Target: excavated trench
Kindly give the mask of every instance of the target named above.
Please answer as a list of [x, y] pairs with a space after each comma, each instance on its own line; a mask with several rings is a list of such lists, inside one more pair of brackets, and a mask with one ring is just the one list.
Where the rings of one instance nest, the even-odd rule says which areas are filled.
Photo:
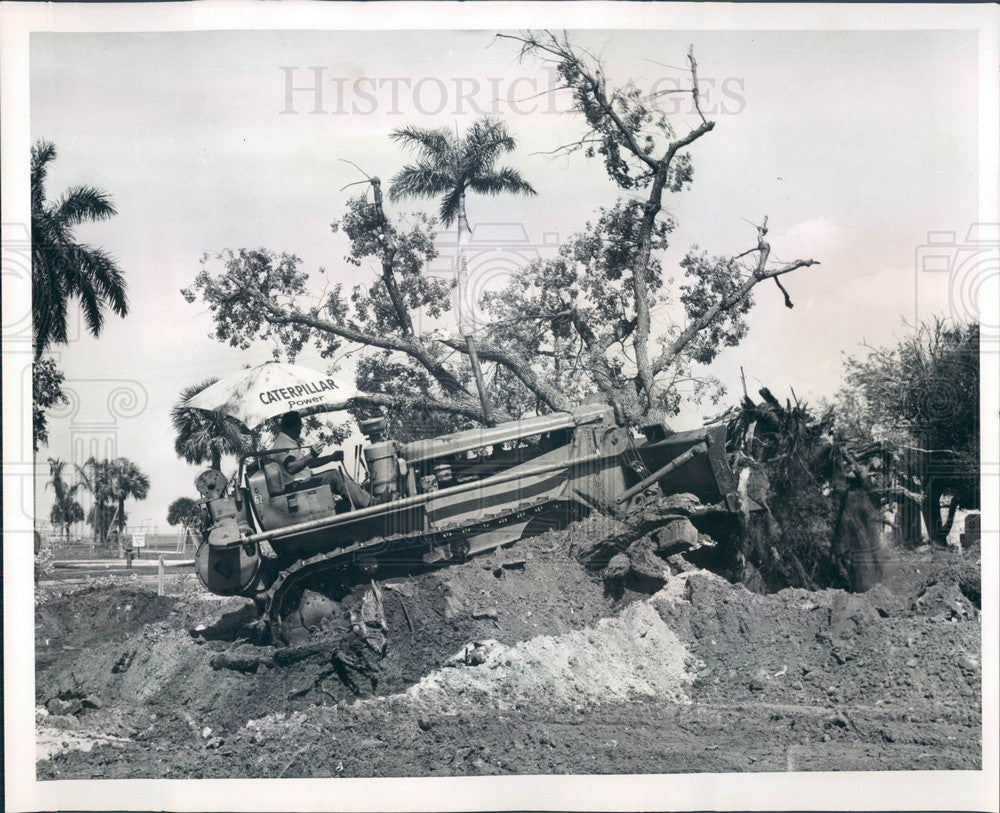
[[162, 598], [138, 587], [106, 585], [72, 592], [47, 587], [36, 611], [38, 778], [447, 775], [505, 773], [629, 773], [736, 770], [976, 769], [980, 760], [980, 642], [976, 551], [891, 551], [882, 583], [865, 593], [792, 589], [760, 595], [689, 564], [681, 569], [662, 561], [660, 580], [609, 583], [579, 561], [610, 537], [606, 522], [585, 521], [457, 566], [381, 581], [379, 592], [387, 630], [384, 656], [363, 640], [332, 630], [290, 647], [261, 646], [251, 603], [240, 599], [218, 599], [193, 588]]

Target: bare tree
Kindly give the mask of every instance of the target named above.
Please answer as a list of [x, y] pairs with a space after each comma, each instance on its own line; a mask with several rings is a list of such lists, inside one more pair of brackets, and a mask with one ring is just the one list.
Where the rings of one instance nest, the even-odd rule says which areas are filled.
[[[688, 258], [687, 271], [700, 270], [706, 283], [701, 294], [687, 297], [688, 325], [656, 355], [650, 352], [651, 331], [649, 278], [657, 224], [667, 192], [678, 192], [691, 182], [693, 169], [687, 148], [714, 129], [715, 122], [707, 119], [702, 111], [696, 59], [691, 45], [687, 56], [691, 79], [691, 88], [665, 91], [690, 94], [700, 123], [679, 135], [665, 114], [654, 106], [655, 96], [646, 96], [631, 82], [612, 88], [600, 61], [572, 43], [566, 33], [532, 32], [497, 37], [520, 42], [522, 59], [530, 55], [554, 66], [573, 99], [573, 110], [584, 117], [588, 129], [578, 141], [555, 148], [553, 155], [583, 152], [588, 156], [602, 155], [608, 176], [622, 189], [644, 191], [640, 222], [634, 240], [630, 269], [635, 325], [630, 331], [635, 370], [633, 383], [637, 401], [615, 386], [605, 374], [602, 388], [629, 417], [636, 418], [655, 404], [656, 377], [668, 370], [701, 334], [735, 312], [759, 282], [816, 264], [815, 260], [797, 260], [776, 268], [768, 267], [767, 217], [758, 228], [757, 245], [732, 258], [717, 258], [709, 264], [706, 257]], [[608, 347], [585, 341], [598, 369]], [[753, 256], [753, 265], [748, 270], [738, 261]], [[782, 287], [788, 307], [792, 303]]]

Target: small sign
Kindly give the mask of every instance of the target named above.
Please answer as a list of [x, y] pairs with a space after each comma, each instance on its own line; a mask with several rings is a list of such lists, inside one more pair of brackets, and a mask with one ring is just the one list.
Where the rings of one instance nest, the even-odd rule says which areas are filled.
[[146, 533], [134, 533], [132, 536], [132, 544], [134, 548], [141, 548], [145, 546], [146, 537]]

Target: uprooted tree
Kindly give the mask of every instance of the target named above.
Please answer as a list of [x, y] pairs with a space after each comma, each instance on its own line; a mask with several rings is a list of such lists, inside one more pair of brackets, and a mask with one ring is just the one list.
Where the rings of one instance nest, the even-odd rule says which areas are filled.
[[638, 509], [618, 516], [622, 523], [614, 533], [597, 537], [584, 536], [575, 553], [591, 570], [600, 572], [609, 593], [618, 597], [627, 589], [653, 593], [664, 585], [667, 572], [702, 566], [758, 592], [772, 592], [789, 586], [810, 589], [837, 588], [860, 592], [873, 586], [882, 577], [877, 486], [833, 432], [834, 415], [829, 409], [818, 415], [794, 397], [783, 404], [766, 388], [761, 388], [759, 402], [745, 394], [742, 402], [708, 424], [726, 426], [725, 449], [730, 466], [738, 474], [739, 512], [712, 519], [698, 514], [706, 508], [692, 494], [674, 493], [644, 499]]
[[[481, 304], [490, 319], [477, 330], [475, 349], [487, 367], [494, 422], [530, 411], [560, 410], [596, 391], [609, 400], [623, 419], [634, 424], [650, 414], [676, 412], [680, 381], [694, 377], [690, 366], [710, 362], [723, 347], [737, 344], [745, 336], [753, 289], [761, 282], [781, 276], [816, 263], [811, 259], [771, 265], [766, 217], [757, 228], [757, 244], [734, 256], [711, 256], [695, 247], [681, 262], [686, 276], [678, 291], [666, 291], [658, 252], [665, 248], [674, 222], [663, 214], [665, 194], [679, 192], [691, 183], [693, 168], [687, 148], [715, 128], [701, 113], [695, 56], [689, 51], [692, 99], [702, 122], [679, 136], [668, 118], [632, 84], [610, 87], [600, 64], [562, 36], [545, 32], [517, 35], [522, 57], [535, 56], [555, 66], [586, 129], [580, 141], [554, 150], [603, 156], [606, 171], [618, 187], [644, 199], [623, 199], [599, 211], [595, 221], [561, 248], [555, 259], [534, 264]], [[470, 344], [444, 327], [452, 303], [453, 283], [427, 274], [428, 265], [437, 255], [434, 220], [426, 215], [394, 216], [387, 211], [379, 177], [366, 177], [364, 194], [347, 200], [347, 211], [334, 229], [342, 229], [350, 241], [349, 264], [377, 263], [373, 278], [346, 291], [337, 283], [319, 296], [310, 294], [310, 279], [297, 256], [260, 249], [230, 250], [206, 259], [192, 287], [183, 292], [188, 301], [203, 300], [214, 314], [216, 339], [244, 348], [259, 340], [271, 342], [275, 355], [293, 358], [309, 343], [335, 364], [346, 354], [364, 350], [355, 363], [359, 394], [343, 403], [358, 417], [384, 412], [396, 437], [426, 436], [473, 422], [487, 423], [469, 365]], [[681, 302], [686, 319], [663, 335], [652, 333], [651, 308], [670, 301]], [[513, 139], [504, 132], [503, 151], [513, 149]]]
[[755, 402], [746, 396], [728, 427], [728, 443], [735, 468], [741, 471], [741, 491], [764, 510], [747, 513], [744, 532], [737, 541], [740, 571], [736, 578], [752, 587], [774, 590], [790, 585], [812, 589], [831, 587], [859, 591], [868, 589], [882, 576], [879, 543], [880, 519], [876, 486], [833, 430], [835, 415], [830, 409], [817, 416], [796, 399], [783, 404], [766, 388], [760, 390], [761, 401]]

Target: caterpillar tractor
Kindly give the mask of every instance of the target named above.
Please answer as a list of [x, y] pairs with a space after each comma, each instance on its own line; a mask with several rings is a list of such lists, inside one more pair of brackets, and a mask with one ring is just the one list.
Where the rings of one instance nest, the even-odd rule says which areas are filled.
[[687, 432], [672, 432], [660, 423], [632, 432], [617, 423], [610, 405], [591, 403], [570, 410], [406, 443], [385, 439], [383, 419], [366, 420], [360, 428], [368, 441], [349, 464], [341, 451], [313, 460], [312, 471], [331, 465], [371, 495], [371, 502], [362, 508], [315, 477], [290, 482], [280, 476], [275, 450], [245, 454], [231, 483], [219, 471], [207, 470], [196, 480], [204, 512], [203, 540], [196, 553], [196, 569], [201, 582], [214, 593], [254, 598], [274, 641], [287, 641], [292, 617], [300, 625], [304, 598], [322, 591], [331, 596], [331, 585], [360, 585], [392, 573], [459, 562], [542, 531], [564, 526], [593, 511], [624, 517], [641, 509], [654, 496], [687, 493], [697, 497], [703, 522], [732, 520], [739, 510], [736, 480], [726, 458], [726, 426], [722, 424]]

